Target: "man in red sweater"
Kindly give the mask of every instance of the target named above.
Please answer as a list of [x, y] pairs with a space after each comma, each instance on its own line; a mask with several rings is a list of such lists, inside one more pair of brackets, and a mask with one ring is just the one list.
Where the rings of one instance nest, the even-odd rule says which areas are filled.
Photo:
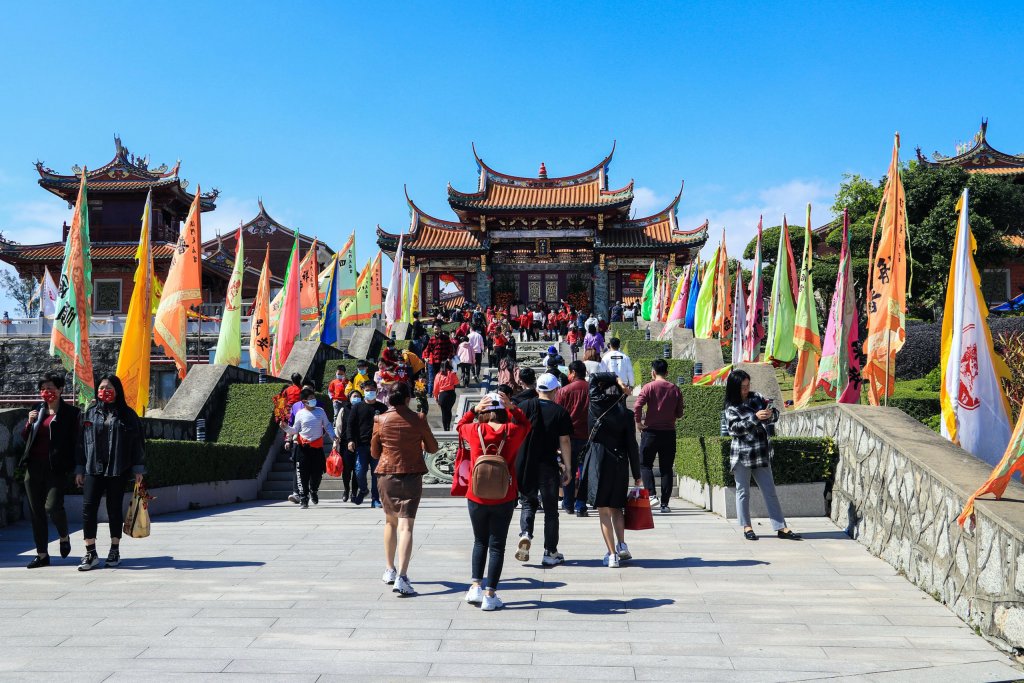
[[642, 431], [640, 444], [641, 474], [644, 485], [651, 497], [651, 505], [658, 505], [653, 472], [653, 463], [657, 455], [661, 476], [661, 513], [671, 512], [668, 505], [673, 483], [673, 468], [676, 451], [676, 438], [675, 423], [684, 415], [684, 403], [681, 391], [678, 387], [666, 379], [668, 369], [667, 362], [661, 358], [652, 362], [651, 381], [643, 386], [636, 401], [634, 409], [635, 422]]
[[573, 431], [570, 439], [572, 458], [569, 484], [563, 488], [563, 509], [570, 513], [574, 512], [579, 517], [588, 517], [586, 502], [575, 498], [576, 483], [579, 477], [580, 460], [589, 435], [588, 417], [589, 413], [589, 386], [586, 380], [586, 365], [581, 361], [572, 361], [568, 367], [568, 375], [569, 383], [559, 389], [555, 401], [568, 411], [573, 425]]

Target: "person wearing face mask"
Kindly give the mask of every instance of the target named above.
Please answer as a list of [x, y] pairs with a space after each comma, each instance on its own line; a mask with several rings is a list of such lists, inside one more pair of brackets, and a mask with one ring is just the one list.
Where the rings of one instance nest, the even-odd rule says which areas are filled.
[[342, 363], [337, 366], [335, 378], [328, 384], [328, 393], [331, 398], [337, 423], [337, 418], [341, 413], [345, 403], [347, 402], [346, 396], [348, 391], [349, 382], [347, 378], [346, 367]]
[[144, 462], [144, 434], [142, 422], [134, 410], [126, 404], [121, 380], [115, 375], [109, 374], [102, 377], [96, 387], [96, 401], [87, 408], [81, 418], [81, 436], [76, 451], [75, 484], [83, 488], [83, 532], [86, 551], [78, 568], [80, 572], [97, 568], [99, 561], [96, 549], [97, 515], [101, 499], [105, 497], [111, 543], [111, 547], [105, 562], [106, 567], [117, 566], [120, 562], [119, 544], [122, 534], [125, 490], [132, 474], [136, 484], [141, 483], [146, 470]]
[[26, 470], [25, 485], [37, 555], [28, 565], [29, 569], [49, 566], [47, 515], [52, 520], [60, 539], [59, 544], [61, 557], [66, 559], [71, 550], [67, 518], [64, 507], [65, 479], [75, 468], [75, 452], [79, 433], [80, 409], [62, 400], [61, 393], [65, 383], [63, 374], [47, 373], [37, 382], [42, 401], [30, 410], [22, 435], [25, 440], [25, 449], [18, 466]]
[[351, 500], [356, 505], [361, 505], [367, 493], [371, 493], [371, 507], [376, 508], [382, 507], [379, 496], [376, 473], [370, 472], [371, 486], [367, 486], [367, 474], [370, 469], [371, 453], [370, 449], [375, 416], [386, 411], [387, 407], [377, 400], [377, 386], [371, 381], [366, 381], [361, 385], [363, 400], [351, 408], [347, 420], [348, 448], [356, 454], [355, 470], [358, 489], [354, 491]]
[[308, 508], [311, 499], [314, 505], [319, 503], [318, 490], [325, 470], [324, 437], [337, 438], [334, 429], [323, 408], [318, 407], [314, 389], [307, 387], [302, 389], [300, 399], [302, 407], [296, 414], [292, 426], [282, 420], [281, 427], [288, 434], [296, 437], [300, 506], [304, 509]]
[[372, 380], [371, 374], [369, 370], [369, 366], [367, 360], [358, 360], [356, 366], [357, 372], [352, 381], [352, 386], [359, 390], [364, 382]]
[[362, 402], [362, 393], [350, 384], [348, 388], [346, 407], [341, 420], [335, 423], [338, 437], [336, 443], [337, 450], [342, 454], [344, 472], [342, 476], [343, 490], [342, 502], [348, 502], [358, 490], [358, 485], [356, 475], [356, 453], [349, 449], [348, 417], [353, 407]]

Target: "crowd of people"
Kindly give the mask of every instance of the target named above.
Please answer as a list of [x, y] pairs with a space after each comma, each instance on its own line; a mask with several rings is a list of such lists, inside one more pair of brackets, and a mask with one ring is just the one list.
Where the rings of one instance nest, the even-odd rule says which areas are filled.
[[[424, 394], [435, 396], [445, 432], [452, 428], [456, 389], [480, 380], [484, 353], [499, 366], [498, 387], [459, 417], [454, 426], [460, 446], [451, 493], [465, 497], [474, 538], [470, 559], [471, 586], [464, 599], [488, 612], [503, 607], [497, 592], [514, 511], [520, 508], [516, 560], [530, 561], [538, 509], [544, 513], [542, 566], [561, 565], [559, 510], [582, 518], [597, 510], [605, 567], [616, 568], [633, 557], [626, 541], [623, 511], [630, 493], [646, 489], [652, 505], [669, 514], [675, 454], [675, 427], [685, 410], [681, 389], [667, 379], [668, 364], [659, 358], [651, 363], [649, 380], [637, 384], [632, 362], [616, 337], [605, 340], [603, 318], [584, 319], [583, 358], [566, 361], [554, 344], [535, 363], [516, 365], [514, 333], [569, 342], [577, 329], [570, 306], [547, 312], [539, 305], [521, 314], [517, 331], [512, 326], [515, 314], [472, 307], [452, 335], [435, 319], [431, 334], [416, 316], [411, 347], [399, 353], [389, 340], [374, 374], [366, 360], [357, 360], [353, 377], [341, 363], [327, 388], [334, 419], [317, 397], [317, 385], [297, 374], [281, 393], [290, 410], [279, 422], [294, 466], [294, 489], [289, 499], [304, 508], [317, 505], [330, 443], [343, 461], [343, 500], [360, 506], [369, 495], [371, 506], [384, 509], [385, 582], [402, 596], [416, 593], [409, 578], [413, 532], [426, 467], [423, 454], [436, 452], [439, 444], [427, 421]], [[111, 546], [104, 566], [118, 565], [125, 493], [132, 478], [141, 483], [145, 470], [143, 423], [125, 401], [119, 378], [106, 374], [97, 385], [95, 401], [83, 412], [63, 399], [64, 377], [48, 373], [38, 381], [41, 402], [30, 411], [24, 430], [26, 486], [37, 553], [28, 568], [49, 566], [47, 517], [57, 529], [61, 557], [70, 555], [71, 545], [63, 498], [69, 473], [83, 490], [84, 553], [78, 570], [87, 571], [99, 566], [96, 544], [98, 505], [106, 497]], [[758, 483], [779, 539], [801, 540], [786, 524], [774, 487], [771, 467], [773, 426], [779, 414], [771, 401], [750, 390], [750, 377], [740, 369], [728, 376], [721, 432], [731, 436], [731, 459], [740, 523], [746, 540], [758, 540], [749, 518], [750, 478]], [[622, 319], [628, 309], [615, 306], [609, 317]], [[660, 492], [653, 472], [656, 461], [661, 474]], [[631, 410], [625, 401], [629, 395], [637, 397]]]

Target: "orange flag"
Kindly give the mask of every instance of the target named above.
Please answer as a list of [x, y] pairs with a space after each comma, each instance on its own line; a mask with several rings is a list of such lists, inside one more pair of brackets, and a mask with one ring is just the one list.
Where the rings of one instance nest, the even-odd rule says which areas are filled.
[[165, 355], [174, 360], [180, 378], [184, 379], [187, 371], [187, 351], [186, 344], [188, 308], [202, 305], [201, 278], [201, 226], [200, 189], [197, 185], [194, 199], [184, 225], [179, 235], [154, 321], [154, 340], [157, 345], [163, 347]]
[[973, 515], [975, 499], [988, 493], [995, 495], [996, 499], [1001, 499], [1006, 488], [1015, 474], [1021, 472], [1024, 477], [1024, 410], [1022, 410], [1002, 459], [993, 470], [988, 480], [976, 491], [969, 498], [957, 520], [961, 527]]
[[317, 251], [318, 242], [315, 238], [309, 250], [303, 259], [299, 268], [299, 292], [300, 320], [305, 321], [319, 321], [320, 316], [319, 301], [319, 293]]
[[715, 316], [712, 329], [723, 342], [732, 339], [732, 312], [731, 293], [728, 259], [726, 249], [725, 230], [723, 229], [716, 280], [716, 297]]
[[[868, 331], [863, 350], [867, 358], [862, 374], [869, 387], [869, 398], [871, 405], [878, 405], [893, 392], [895, 381], [895, 357], [905, 342], [905, 324], [908, 256], [907, 247], [907, 218], [904, 187], [901, 178], [899, 162], [899, 133], [895, 137], [886, 185], [873, 229], [869, 267], [867, 306]], [[882, 228], [875, 252], [875, 236], [880, 221]]]
[[265, 259], [261, 272], [256, 296], [250, 320], [250, 364], [253, 368], [269, 370], [271, 345], [270, 332], [270, 282], [271, 272], [269, 266], [269, 243], [266, 249]]
[[383, 296], [382, 289], [382, 253], [379, 251], [375, 258], [371, 267], [370, 275], [371, 279], [370, 292], [370, 305], [371, 314], [380, 317], [382, 314]]

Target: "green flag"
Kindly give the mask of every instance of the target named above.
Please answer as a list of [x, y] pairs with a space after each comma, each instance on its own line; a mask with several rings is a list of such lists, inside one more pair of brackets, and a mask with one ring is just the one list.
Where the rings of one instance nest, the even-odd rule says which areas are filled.
[[694, 324], [694, 337], [699, 338], [711, 338], [713, 322], [715, 291], [714, 283], [718, 268], [718, 261], [721, 247], [715, 249], [713, 257], [706, 267], [697, 300]]
[[240, 327], [242, 302], [241, 298], [244, 269], [244, 259], [243, 236], [240, 228], [237, 236], [236, 254], [233, 270], [229, 280], [225, 303], [214, 360], [214, 364], [241, 365], [241, 332]]
[[784, 219], [779, 241], [769, 308], [769, 324], [766, 341], [765, 355], [768, 360], [783, 363], [790, 363], [796, 356], [796, 348], [794, 342], [795, 318], [796, 309], [793, 288], [791, 282], [791, 272], [794, 268], [792, 250], [788, 230], [788, 225]]
[[655, 262], [652, 260], [652, 264], [644, 281], [641, 302], [641, 317], [646, 321], [650, 321], [652, 317], [655, 292], [655, 281], [656, 277]]

